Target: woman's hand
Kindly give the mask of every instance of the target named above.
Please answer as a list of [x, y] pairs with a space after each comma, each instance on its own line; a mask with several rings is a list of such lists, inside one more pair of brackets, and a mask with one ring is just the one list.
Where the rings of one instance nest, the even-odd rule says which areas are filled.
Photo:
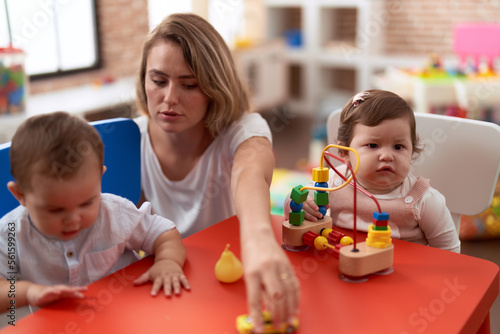
[[299, 282], [289, 261], [285, 253], [277, 243], [272, 233], [252, 240], [242, 240], [242, 255], [247, 294], [247, 299], [250, 317], [254, 323], [257, 332], [262, 330], [262, 302], [265, 309], [271, 312], [274, 325], [279, 328], [283, 322], [291, 324], [299, 309], [300, 291]]
[[274, 156], [270, 141], [262, 137], [252, 137], [241, 144], [236, 151], [234, 159], [231, 180], [231, 186], [235, 208], [240, 224], [240, 233], [243, 267], [246, 285], [249, 314], [256, 327], [257, 332], [262, 331], [262, 303], [264, 304], [264, 308], [271, 312], [275, 327], [284, 322], [291, 322], [298, 312], [300, 293], [299, 283], [290, 262], [284, 251], [276, 241], [271, 224], [270, 207], [270, 194], [269, 189], [272, 179], [274, 164]]

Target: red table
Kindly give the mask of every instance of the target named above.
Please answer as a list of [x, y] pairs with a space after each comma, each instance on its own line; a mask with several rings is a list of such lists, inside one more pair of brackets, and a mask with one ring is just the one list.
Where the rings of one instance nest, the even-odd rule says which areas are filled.
[[[395, 246], [394, 261], [394, 272], [386, 276], [373, 276], [365, 283], [346, 283], [339, 279], [338, 260], [326, 251], [319, 252], [311, 249], [297, 253], [287, 253], [301, 282], [301, 308], [299, 333], [311, 334], [316, 333], [462, 333], [489, 332], [489, 310], [499, 292], [499, 267], [489, 261], [398, 240], [392, 240]], [[149, 296], [151, 285], [136, 287], [130, 283], [152, 263], [151, 257], [144, 259], [89, 286], [85, 300], [64, 300], [50, 305], [16, 322], [16, 326], [6, 328], [0, 333], [45, 333], [49, 334], [72, 333], [198, 333], [235, 334], [235, 317], [247, 313], [244, 280], [229, 284], [220, 283], [214, 276], [214, 267], [227, 243], [231, 244], [230, 249], [240, 258], [238, 220], [234, 216], [184, 240], [188, 258], [184, 269], [193, 289], [189, 292], [183, 291], [180, 297], [167, 298]], [[273, 216], [273, 224], [277, 239], [281, 241], [281, 224], [283, 217]], [[364, 234], [358, 234], [358, 242], [364, 240]], [[353, 231], [345, 231], [351, 236]]]

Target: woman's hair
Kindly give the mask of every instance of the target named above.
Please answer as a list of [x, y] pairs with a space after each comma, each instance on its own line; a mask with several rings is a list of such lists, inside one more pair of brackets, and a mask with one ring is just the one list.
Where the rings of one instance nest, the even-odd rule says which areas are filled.
[[399, 96], [391, 92], [382, 90], [368, 90], [358, 94], [351, 98], [343, 108], [340, 118], [340, 123], [337, 135], [337, 141], [344, 146], [349, 146], [353, 138], [354, 125], [359, 123], [370, 127], [378, 125], [383, 121], [388, 119], [407, 118], [410, 126], [410, 132], [412, 144], [412, 152], [418, 155], [422, 149], [419, 145], [419, 138], [416, 129], [416, 123], [414, 113], [412, 109], [406, 101]]
[[91, 154], [96, 154], [99, 163], [99, 167], [102, 171], [103, 161], [103, 143], [96, 129], [82, 119], [64, 112], [56, 112], [31, 117], [21, 124], [13, 137], [9, 153], [11, 173], [19, 187], [24, 191], [32, 190], [31, 178], [36, 172], [46, 176], [56, 178], [60, 180], [69, 178], [81, 167], [84, 160]]
[[208, 109], [204, 119], [205, 125], [215, 138], [225, 127], [241, 117], [242, 113], [250, 109], [248, 88], [241, 80], [227, 44], [211, 24], [199, 16], [185, 13], [187, 14], [173, 14], [165, 18], [148, 36], [143, 46], [138, 80], [136, 85], [138, 110], [142, 113], [149, 116], [145, 86], [147, 59], [151, 50], [157, 43], [166, 42], [173, 42], [181, 48], [186, 62], [196, 78], [202, 91], [209, 97]]

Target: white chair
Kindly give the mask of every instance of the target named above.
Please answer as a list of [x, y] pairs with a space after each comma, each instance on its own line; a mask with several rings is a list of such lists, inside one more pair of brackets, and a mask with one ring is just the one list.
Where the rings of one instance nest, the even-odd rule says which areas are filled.
[[[500, 171], [500, 126], [493, 123], [468, 119], [424, 113], [415, 113], [417, 130], [424, 148], [419, 157], [413, 164], [411, 171], [414, 175], [426, 177], [431, 180], [431, 185], [443, 194], [458, 231], [460, 222], [460, 215], [478, 215], [490, 206]], [[327, 121], [328, 142], [336, 144], [336, 140], [341, 111], [337, 110], [330, 114]], [[335, 160], [331, 159], [334, 164], [339, 165]]]

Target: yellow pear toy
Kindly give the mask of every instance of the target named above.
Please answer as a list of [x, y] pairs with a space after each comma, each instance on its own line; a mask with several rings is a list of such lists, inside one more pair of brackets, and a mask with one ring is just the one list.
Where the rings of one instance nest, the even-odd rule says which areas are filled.
[[220, 258], [217, 262], [215, 266], [215, 272], [216, 278], [220, 281], [224, 283], [231, 283], [235, 282], [241, 278], [243, 273], [242, 265], [240, 261], [229, 249], [230, 244], [227, 244], [225, 249], [222, 254]]

